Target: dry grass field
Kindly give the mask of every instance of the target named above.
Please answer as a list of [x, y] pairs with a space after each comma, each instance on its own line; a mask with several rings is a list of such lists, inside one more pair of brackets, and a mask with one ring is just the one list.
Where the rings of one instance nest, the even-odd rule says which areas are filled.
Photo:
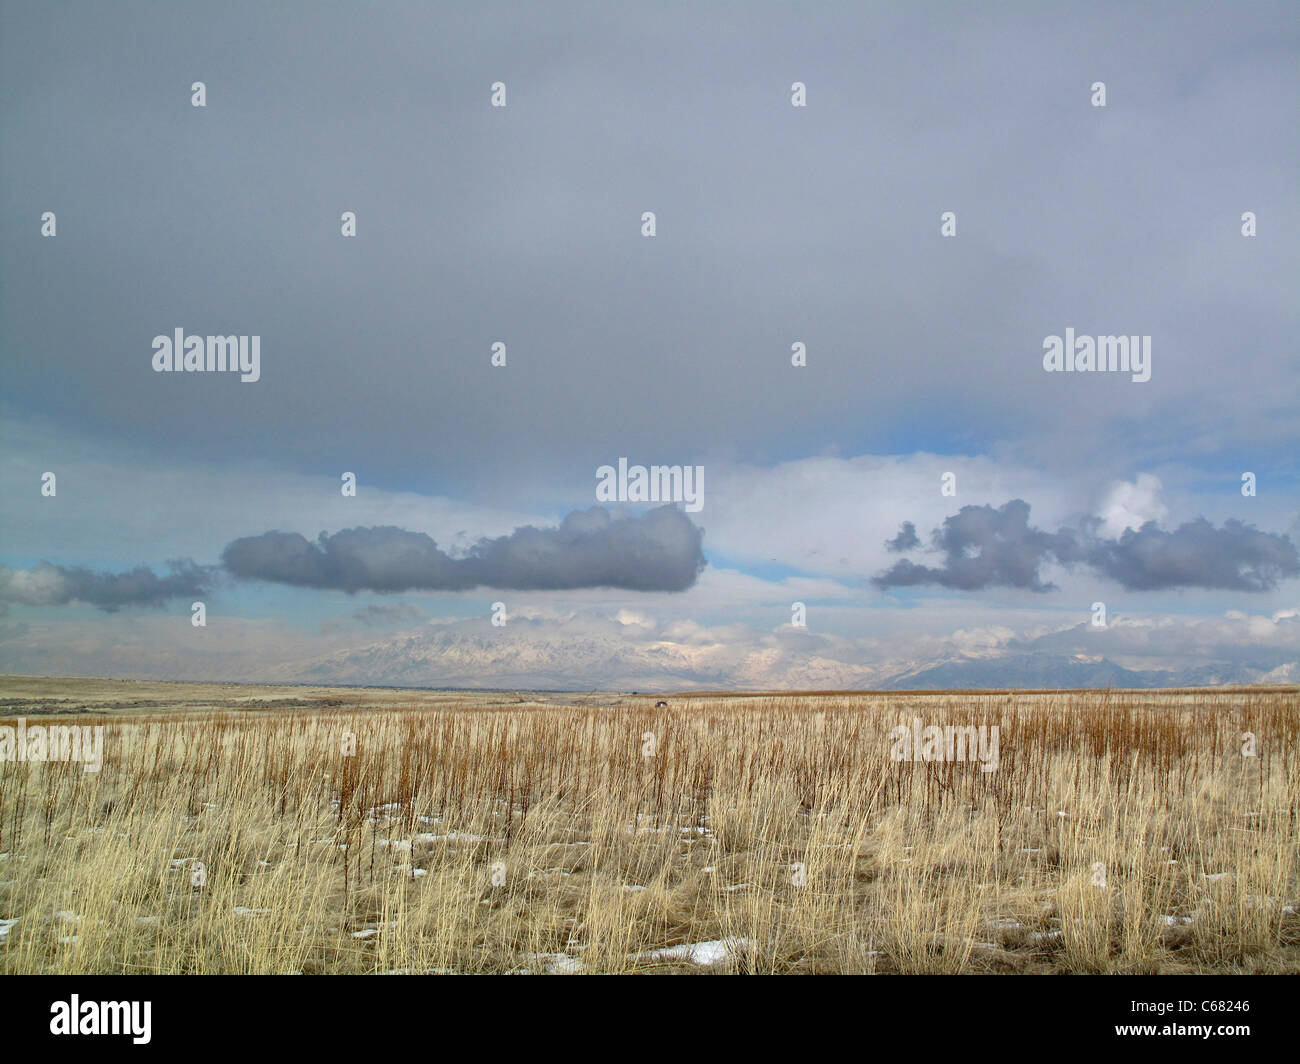
[[[0, 972], [129, 973], [869, 973], [1300, 972], [1300, 752], [1300, 693], [1295, 688], [1233, 691], [671, 696], [661, 709], [654, 697], [429, 693], [0, 678], [0, 725], [103, 727], [103, 765], [0, 761]], [[893, 761], [891, 729], [919, 717], [925, 724], [999, 727], [997, 770], [969, 761]], [[1256, 756], [1243, 756], [1243, 732], [1255, 736]]]

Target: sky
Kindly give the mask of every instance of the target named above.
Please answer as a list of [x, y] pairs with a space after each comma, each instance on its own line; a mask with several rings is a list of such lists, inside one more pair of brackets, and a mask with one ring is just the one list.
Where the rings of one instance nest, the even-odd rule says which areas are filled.
[[[632, 689], [1144, 684], [1300, 681], [1300, 396], [1297, 202], [1300, 24], [1295, 4], [559, 4], [21, 3], [0, 1], [0, 671], [22, 674], [455, 686]], [[182, 372], [155, 368], [174, 334], [258, 338], [256, 372]], [[1150, 338], [1145, 372], [1049, 372], [1051, 337], [1083, 354], [1102, 336]], [[601, 485], [620, 463], [692, 470], [694, 496], [651, 501]]]

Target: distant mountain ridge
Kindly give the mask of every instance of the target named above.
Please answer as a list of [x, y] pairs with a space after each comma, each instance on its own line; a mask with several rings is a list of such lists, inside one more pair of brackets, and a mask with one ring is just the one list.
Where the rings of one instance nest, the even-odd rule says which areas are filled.
[[277, 668], [272, 679], [279, 682], [481, 689], [788, 690], [1100, 689], [1109, 687], [1146, 689], [1295, 681], [1300, 672], [1296, 664], [1254, 666], [1207, 664], [1176, 670], [1134, 670], [1106, 659], [1092, 660], [1047, 652], [996, 653], [874, 667], [807, 653], [788, 643], [754, 649], [719, 643], [690, 644], [652, 639], [628, 639], [611, 632], [574, 634], [524, 621], [511, 622], [511, 630], [469, 631], [457, 625], [435, 625]]

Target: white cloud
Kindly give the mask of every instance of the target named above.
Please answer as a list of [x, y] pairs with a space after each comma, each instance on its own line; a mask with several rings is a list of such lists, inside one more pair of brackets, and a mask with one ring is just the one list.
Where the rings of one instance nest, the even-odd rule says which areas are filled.
[[[1031, 502], [1034, 524], [1050, 527], [1079, 515], [1085, 510], [1087, 484], [1057, 477], [1014, 462], [983, 456], [955, 456], [918, 453], [906, 456], [821, 457], [781, 463], [770, 467], [736, 464], [710, 465], [709, 497], [699, 522], [706, 528], [704, 552], [753, 566], [777, 564], [841, 580], [865, 580], [898, 559], [884, 547], [905, 519], [913, 522], [924, 545], [931, 531], [964, 505], [1001, 504], [1016, 496]], [[944, 472], [956, 473], [957, 496], [942, 496], [939, 482]]]
[[1162, 498], [1163, 487], [1159, 478], [1149, 473], [1139, 473], [1134, 482], [1117, 481], [1111, 486], [1098, 509], [1098, 515], [1102, 520], [1101, 533], [1108, 538], [1118, 538], [1126, 528], [1138, 529], [1148, 521], [1164, 522], [1168, 516], [1169, 511]]

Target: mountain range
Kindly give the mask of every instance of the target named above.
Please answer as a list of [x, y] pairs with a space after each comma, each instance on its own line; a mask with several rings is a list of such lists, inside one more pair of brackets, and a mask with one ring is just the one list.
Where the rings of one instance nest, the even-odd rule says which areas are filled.
[[434, 624], [311, 659], [283, 664], [269, 678], [278, 682], [485, 689], [618, 690], [876, 690], [1149, 688], [1298, 682], [1300, 667], [1295, 663], [1208, 663], [1172, 670], [1131, 669], [1108, 659], [1041, 651], [992, 651], [876, 666], [848, 662], [805, 651], [793, 640], [758, 648], [715, 642], [692, 643], [653, 639], [629, 640], [609, 631], [570, 633], [533, 622], [512, 620], [510, 629], [468, 630], [462, 626]]

